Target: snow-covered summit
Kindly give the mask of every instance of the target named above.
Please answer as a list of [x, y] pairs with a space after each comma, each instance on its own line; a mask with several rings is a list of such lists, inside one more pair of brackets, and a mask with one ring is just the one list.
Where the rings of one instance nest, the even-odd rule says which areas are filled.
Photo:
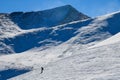
[[10, 14], [10, 19], [20, 27], [20, 28], [25, 29], [30, 29], [42, 27], [47, 27], [54, 26], [67, 23], [70, 22], [79, 20], [88, 19], [89, 17], [77, 11], [76, 9], [69, 5], [64, 5], [66, 6], [63, 6], [47, 10], [34, 12], [35, 11], [31, 12], [14, 12]]

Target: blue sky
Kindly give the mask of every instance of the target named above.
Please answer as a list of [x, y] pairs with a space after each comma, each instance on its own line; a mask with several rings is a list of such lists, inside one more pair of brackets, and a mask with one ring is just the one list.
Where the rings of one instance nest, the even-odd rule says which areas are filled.
[[69, 4], [71, 5], [81, 12], [88, 15], [88, 16], [93, 17], [99, 16], [102, 15], [116, 11], [120, 10], [120, 0], [1, 0], [0, 3], [0, 13], [12, 12], [17, 11], [36, 11], [48, 9], [53, 8], [55, 7], [64, 5]]

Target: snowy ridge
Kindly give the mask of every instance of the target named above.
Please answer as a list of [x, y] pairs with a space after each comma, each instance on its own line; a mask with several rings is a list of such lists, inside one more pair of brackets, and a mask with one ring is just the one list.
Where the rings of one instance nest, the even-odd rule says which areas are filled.
[[92, 42], [101, 41], [106, 39], [119, 32], [120, 32], [120, 28], [119, 25], [120, 27], [119, 21], [120, 23], [120, 12], [114, 12], [116, 13], [109, 14], [95, 18], [96, 19], [89, 20], [84, 23], [88, 23], [87, 22], [89, 23], [85, 26], [83, 26], [76, 31], [75, 33], [78, 33], [76, 36], [71, 38], [68, 42], [70, 43], [79, 44], [79, 43], [86, 44]]
[[119, 33], [115, 35], [99, 43], [89, 48], [91, 48], [98, 47], [106, 45], [113, 44], [119, 42], [120, 42], [120, 33]]
[[[89, 17], [77, 11], [76, 9], [69, 5], [65, 5], [65, 6], [58, 7], [53, 9], [41, 11], [35, 12], [25, 12], [27, 13], [21, 12], [15, 12], [10, 14], [10, 19], [20, 27], [20, 28], [25, 29], [29, 29], [43, 27], [49, 27], [63, 24], [74, 21], [88, 19]], [[29, 22], [30, 20], [30, 24]]]

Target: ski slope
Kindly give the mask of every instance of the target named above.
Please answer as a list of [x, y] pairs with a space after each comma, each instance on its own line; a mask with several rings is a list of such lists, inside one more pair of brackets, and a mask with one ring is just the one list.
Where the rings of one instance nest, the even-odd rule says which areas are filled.
[[[37, 80], [41, 79], [42, 80], [67, 80], [65, 79], [72, 80], [111, 80], [119, 80], [120, 78], [120, 59], [119, 60], [120, 54], [120, 49], [119, 51], [120, 45], [119, 46], [120, 42], [119, 36], [120, 38], [120, 33], [117, 34], [93, 46], [91, 47], [93, 48], [89, 48], [84, 51], [79, 50], [75, 52], [76, 55], [64, 58], [47, 64], [48, 65], [41, 65], [37, 66], [37, 68], [33, 70], [32, 71], [22, 75], [18, 76], [14, 78], [8, 79], [11, 80], [18, 80], [22, 79], [29, 80], [33, 80], [33, 79]], [[41, 70], [40, 71], [41, 66], [44, 66], [45, 69], [43, 74], [40, 74]]]

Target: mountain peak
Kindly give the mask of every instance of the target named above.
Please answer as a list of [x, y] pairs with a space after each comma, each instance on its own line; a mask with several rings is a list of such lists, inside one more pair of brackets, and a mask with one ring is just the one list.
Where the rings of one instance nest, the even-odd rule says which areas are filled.
[[29, 29], [43, 27], [49, 27], [63, 24], [68, 23], [74, 21], [86, 19], [91, 18], [81, 13], [74, 8], [70, 5], [64, 5], [66, 6], [62, 6], [51, 9], [41, 11], [33, 12], [24, 12], [26, 13], [22, 12], [14, 12], [10, 14], [10, 19], [19, 26], [21, 27], [19, 28], [25, 29]]
[[64, 5], [62, 6], [60, 6], [52, 9], [64, 8], [74, 8], [70, 5]]

